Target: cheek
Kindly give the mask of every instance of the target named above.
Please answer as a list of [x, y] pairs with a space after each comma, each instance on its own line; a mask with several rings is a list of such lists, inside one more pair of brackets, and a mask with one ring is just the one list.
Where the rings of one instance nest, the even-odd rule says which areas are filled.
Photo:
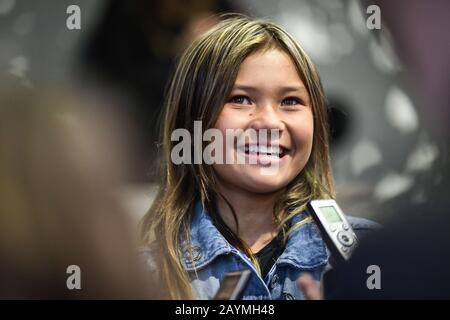
[[214, 128], [218, 129], [221, 133], [223, 149], [222, 151], [223, 155], [226, 151], [226, 129], [232, 129], [233, 127], [233, 121], [228, 117], [224, 111], [222, 111], [219, 116], [214, 126]]
[[230, 139], [238, 131], [233, 131], [237, 129], [245, 130], [248, 125], [248, 115], [242, 112], [237, 112], [225, 106], [221, 112], [214, 126], [214, 128], [218, 129], [222, 134], [223, 141], [224, 153], [227, 146], [227, 129], [233, 130], [228, 133], [231, 134]]
[[296, 124], [293, 126], [291, 126], [291, 136], [295, 145], [297, 152], [303, 157], [309, 158], [311, 151], [313, 142], [314, 128], [314, 124], [312, 114], [306, 115], [300, 119], [296, 119], [298, 120], [292, 122]]
[[243, 128], [245, 124], [245, 120], [243, 118], [242, 120], [242, 115], [237, 112], [234, 112], [225, 106], [222, 110], [216, 122], [214, 127], [218, 129], [224, 133], [225, 135], [225, 130], [228, 129], [232, 129]]
[[[219, 130], [221, 132], [222, 148], [219, 152], [220, 152], [219, 157], [223, 163], [227, 161], [228, 157], [233, 157], [234, 147], [234, 143], [228, 143], [227, 136], [227, 128], [232, 130], [236, 129], [243, 128], [244, 124], [240, 117], [231, 111], [224, 107], [221, 112], [214, 126], [214, 128]], [[223, 166], [218, 166], [223, 170], [224, 170]]]

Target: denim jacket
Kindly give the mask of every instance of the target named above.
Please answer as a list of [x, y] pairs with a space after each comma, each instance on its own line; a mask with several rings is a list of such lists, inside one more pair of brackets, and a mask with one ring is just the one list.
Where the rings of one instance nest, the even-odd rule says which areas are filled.
[[[293, 224], [302, 221], [306, 222], [292, 232], [288, 237], [284, 251], [273, 266], [264, 279], [258, 274], [253, 264], [247, 256], [229, 243], [214, 225], [209, 215], [204, 209], [200, 202], [195, 205], [191, 228], [191, 234], [193, 262], [190, 256], [186, 241], [182, 241], [182, 263], [185, 269], [189, 274], [191, 281], [191, 285], [198, 299], [212, 299], [216, 293], [226, 273], [236, 271], [241, 271], [247, 269], [251, 270], [250, 279], [243, 292], [242, 299], [246, 300], [267, 299], [281, 299], [285, 300], [298, 299], [304, 299], [303, 293], [297, 285], [297, 280], [302, 272], [310, 272], [315, 279], [320, 281], [323, 272], [329, 267], [328, 262], [330, 254], [315, 224], [310, 221], [304, 212], [291, 219]], [[378, 228], [377, 224], [366, 219], [347, 216], [348, 220], [359, 238], [366, 232]]]

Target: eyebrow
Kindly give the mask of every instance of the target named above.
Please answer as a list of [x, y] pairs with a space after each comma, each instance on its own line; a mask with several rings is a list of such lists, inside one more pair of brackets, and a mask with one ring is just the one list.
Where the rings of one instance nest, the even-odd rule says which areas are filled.
[[[277, 88], [279, 93], [296, 92], [302, 92], [307, 94], [308, 93], [305, 87], [303, 86], [282, 86]], [[251, 86], [249, 85], [237, 84], [233, 86], [233, 90], [237, 90], [236, 89], [253, 92], [257, 92], [260, 91], [258, 87]]]

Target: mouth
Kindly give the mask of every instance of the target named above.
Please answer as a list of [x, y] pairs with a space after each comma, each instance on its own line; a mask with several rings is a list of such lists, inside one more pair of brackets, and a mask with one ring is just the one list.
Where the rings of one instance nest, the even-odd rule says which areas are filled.
[[273, 159], [282, 159], [290, 154], [291, 150], [285, 146], [279, 145], [267, 145], [249, 144], [245, 144], [244, 146], [239, 148], [239, 151], [245, 153], [246, 156], [253, 157], [261, 157]]
[[281, 158], [285, 156], [289, 153], [289, 149], [286, 148], [282, 146], [260, 145], [247, 145], [249, 144], [245, 145], [244, 150], [245, 154], [261, 155], [272, 156]]

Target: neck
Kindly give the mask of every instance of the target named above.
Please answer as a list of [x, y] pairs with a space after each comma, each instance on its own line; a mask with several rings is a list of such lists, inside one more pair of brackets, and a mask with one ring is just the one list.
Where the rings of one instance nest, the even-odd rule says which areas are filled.
[[276, 230], [276, 226], [273, 215], [273, 209], [278, 192], [264, 194], [260, 194], [241, 190], [243, 189], [235, 190], [232, 186], [219, 183], [219, 192], [227, 199], [235, 211], [239, 226], [238, 230], [232, 211], [226, 202], [220, 195], [217, 200], [217, 206], [219, 213], [225, 224], [247, 244], [253, 252], [257, 252], [274, 238]]

